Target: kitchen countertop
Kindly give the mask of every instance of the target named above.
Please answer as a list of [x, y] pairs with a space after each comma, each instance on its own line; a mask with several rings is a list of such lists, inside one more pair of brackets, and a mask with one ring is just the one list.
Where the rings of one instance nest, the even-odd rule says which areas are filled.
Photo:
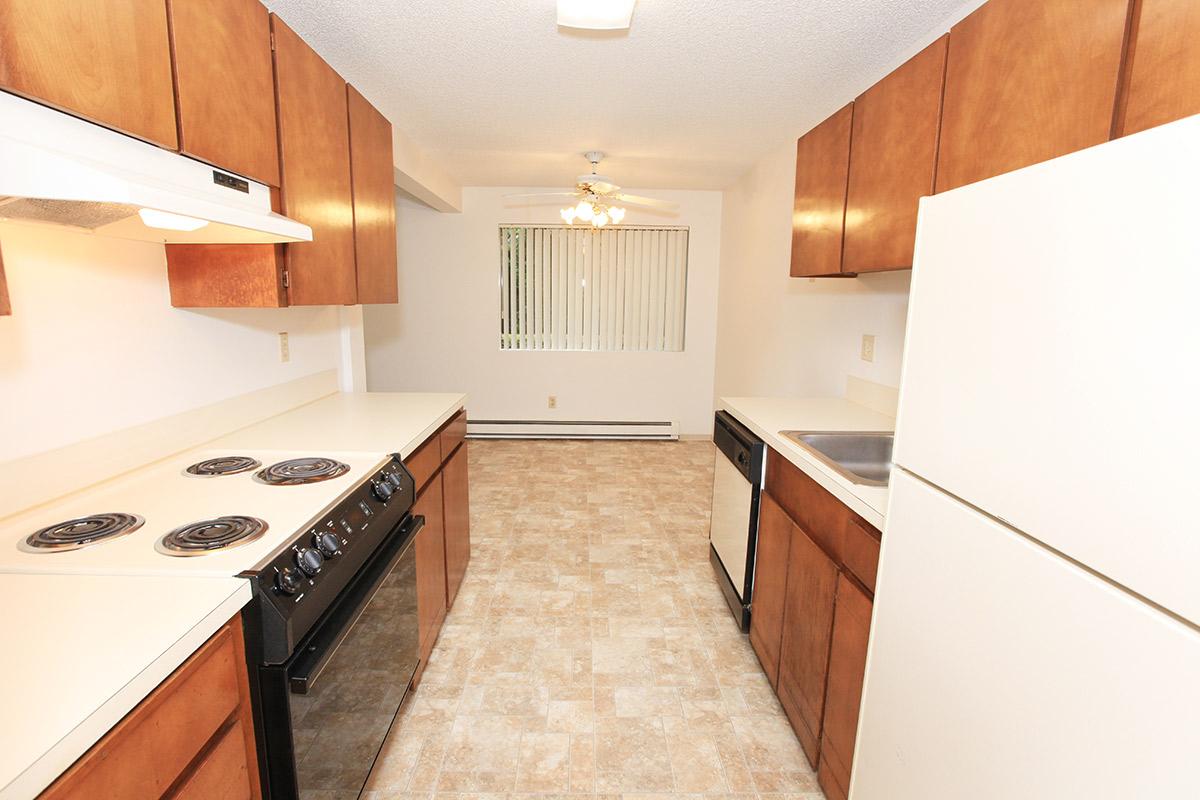
[[239, 578], [180, 578], [0, 574], [0, 606], [7, 610], [5, 655], [0, 661], [0, 706], [3, 710], [3, 725], [0, 729], [0, 800], [25, 800], [36, 796], [70, 766], [244, 606], [252, 598], [249, 582]]
[[784, 430], [823, 431], [893, 431], [895, 422], [893, 417], [873, 411], [862, 405], [841, 398], [798, 398], [730, 397], [720, 399], [720, 406], [759, 436], [771, 447], [871, 524], [882, 531], [886, 514], [888, 489], [883, 487], [855, 484], [837, 473], [803, 449], [780, 434]]
[[205, 448], [327, 449], [395, 452], [405, 459], [433, 432], [465, 405], [466, 395], [459, 393], [397, 393], [364, 392], [334, 394], [237, 431], [206, 444]]

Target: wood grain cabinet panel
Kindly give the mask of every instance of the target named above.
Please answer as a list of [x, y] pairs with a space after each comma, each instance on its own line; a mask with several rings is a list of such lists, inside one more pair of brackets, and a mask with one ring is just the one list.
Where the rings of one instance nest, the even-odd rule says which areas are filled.
[[270, 16], [274, 36], [281, 167], [281, 197], [283, 213], [312, 227], [314, 241], [288, 244], [285, 249], [290, 279], [289, 300], [292, 305], [353, 304], [357, 301], [352, 184], [349, 151], [349, 121], [345, 81], [316, 52], [275, 15]]
[[277, 143], [274, 84], [269, 13], [258, 0], [168, 0], [181, 152], [268, 185], [279, 186], [279, 157]]
[[942, 192], [1102, 143], [1109, 139], [1121, 61], [1129, 0], [991, 0], [951, 29], [942, 115], [942, 131], [937, 160], [937, 192]]
[[11, 315], [11, 304], [7, 284], [4, 268], [2, 251], [0, 251], [0, 316], [4, 316]]
[[[181, 797], [204, 797], [259, 798], [261, 793], [240, 617], [235, 617], [212, 637], [154, 691], [39, 796], [44, 800], [92, 800], [96, 798], [121, 798], [125, 800], [156, 800], [181, 787]], [[219, 795], [207, 791], [214, 786], [222, 789]]]
[[468, 444], [463, 442], [448, 459], [443, 469], [443, 479], [447, 608], [452, 606], [466, 573], [471, 554], [470, 527]]
[[759, 524], [752, 595], [749, 640], [772, 686], [777, 687], [783, 624], [784, 605], [788, 578], [788, 554], [792, 537], [798, 532], [795, 525], [779, 505], [766, 493], [761, 498]]
[[1200, 3], [1195, 0], [1138, 0], [1136, 8], [1125, 70], [1125, 83], [1116, 128], [1117, 135], [1127, 135], [1200, 112]]
[[808, 759], [815, 768], [818, 763], [826, 689], [826, 678], [839, 566], [802, 530], [797, 529], [793, 534], [788, 557], [788, 572], [783, 619], [783, 630], [777, 691], [782, 705]]
[[5, 0], [0, 3], [0, 87], [172, 150], [178, 146], [167, 12], [163, 0]]
[[432, 435], [407, 457], [403, 462], [412, 475], [418, 493], [438, 470], [443, 460], [443, 452], [441, 448], [441, 437], [437, 434]]
[[445, 536], [443, 509], [443, 480], [440, 471], [419, 496], [413, 506], [412, 514], [425, 516], [425, 524], [418, 534], [414, 544], [415, 550], [419, 631], [422, 664], [426, 663], [436, 641], [447, 610]]
[[872, 610], [872, 599], [844, 572], [838, 579], [825, 704], [824, 728], [818, 772], [819, 781], [828, 798], [842, 800], [847, 797], [856, 737]]
[[397, 253], [392, 125], [354, 87], [347, 84], [353, 199], [357, 303], [394, 303], [398, 302]]
[[850, 152], [853, 104], [849, 104], [818, 125], [798, 140], [797, 151], [790, 276], [795, 277], [840, 275], [841, 271], [842, 245]]
[[936, 191], [944, 191], [1092, 146], [1109, 140], [1130, 0], [991, 0], [951, 29], [936, 180]]
[[912, 268], [919, 198], [933, 193], [948, 35], [944, 36], [862, 94], [854, 101], [842, 271], [855, 273]]

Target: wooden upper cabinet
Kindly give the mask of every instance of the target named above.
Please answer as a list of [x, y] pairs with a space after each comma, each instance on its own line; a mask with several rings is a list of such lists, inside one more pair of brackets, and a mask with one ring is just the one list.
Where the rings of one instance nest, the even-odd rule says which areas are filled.
[[178, 147], [167, 13], [163, 0], [3, 0], [0, 4], [0, 87], [169, 149]]
[[772, 686], [777, 686], [785, 596], [787, 585], [787, 563], [791, 539], [798, 530], [793, 522], [770, 495], [762, 494], [761, 499], [759, 529], [756, 549], [749, 640]]
[[840, 275], [841, 270], [842, 245], [850, 150], [853, 107], [852, 102], [818, 125], [798, 140], [790, 276], [795, 277]]
[[0, 316], [11, 315], [11, 306], [7, 284], [4, 268], [2, 251], [0, 254]]
[[313, 242], [289, 244], [285, 250], [290, 281], [289, 298], [291, 305], [352, 304], [357, 302], [352, 184], [349, 151], [348, 107], [345, 81], [319, 55], [275, 15], [270, 16], [274, 36], [281, 165], [281, 197], [283, 213], [312, 227]]
[[1109, 140], [1130, 0], [991, 0], [951, 29], [937, 171], [936, 189], [940, 192], [1092, 146]]
[[269, 13], [258, 0], [168, 0], [178, 108], [179, 144], [181, 152], [273, 187], [280, 184]]
[[948, 36], [944, 36], [862, 94], [854, 102], [842, 270], [853, 273], [912, 268], [919, 198], [933, 193], [943, 84]]
[[777, 692], [782, 705], [807, 757], [814, 767], [818, 764], [825, 698], [827, 668], [837, 582], [839, 573], [838, 564], [801, 529], [795, 529], [788, 557], [787, 578]]
[[1134, 20], [1126, 67], [1124, 88], [1115, 131], [1118, 136], [1133, 133], [1200, 112], [1200, 3], [1195, 0], [1141, 0]]
[[867, 654], [869, 629], [872, 611], [872, 599], [852, 579], [843, 574], [838, 577], [825, 704], [824, 728], [818, 773], [821, 786], [830, 800], [843, 800], [847, 797], [853, 757]]
[[347, 83], [354, 218], [354, 235], [357, 270], [357, 303], [393, 303], [398, 302], [394, 172], [391, 123], [354, 88]]

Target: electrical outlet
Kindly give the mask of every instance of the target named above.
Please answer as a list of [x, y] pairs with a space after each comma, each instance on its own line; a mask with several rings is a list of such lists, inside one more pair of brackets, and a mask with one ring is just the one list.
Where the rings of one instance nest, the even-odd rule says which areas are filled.
[[873, 362], [875, 349], [875, 336], [865, 334], [862, 336], [861, 351], [860, 356], [863, 361], [869, 362]]
[[288, 332], [278, 332], [279, 342], [279, 354], [281, 363], [286, 363], [290, 361], [290, 354], [289, 337]]
[[548, 409], [556, 409], [557, 405], [557, 397], [554, 395], [548, 395]]

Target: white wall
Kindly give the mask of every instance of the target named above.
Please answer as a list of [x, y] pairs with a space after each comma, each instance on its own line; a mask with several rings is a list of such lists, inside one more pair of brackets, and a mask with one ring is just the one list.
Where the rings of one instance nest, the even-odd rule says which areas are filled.
[[[711, 431], [718, 264], [721, 245], [721, 193], [708, 191], [629, 190], [679, 202], [679, 215], [666, 216], [630, 210], [625, 224], [688, 225], [690, 229], [686, 349], [679, 353], [504, 351], [499, 350], [498, 293], [498, 225], [505, 223], [560, 223], [557, 204], [505, 204], [503, 194], [547, 190], [493, 187], [464, 188], [462, 214], [445, 214], [411, 201], [398, 201], [400, 306], [367, 306], [364, 311], [369, 389], [376, 391], [467, 391], [471, 415], [476, 419], [639, 420], [675, 420], [684, 434], [703, 434]], [[547, 395], [557, 396], [557, 409], [547, 409]]]
[[[715, 378], [716, 396], [843, 396], [848, 374], [891, 386], [898, 386], [910, 275], [909, 271], [832, 279], [796, 279], [789, 276], [796, 147], [793, 141], [766, 156], [725, 193], [722, 224], [718, 339]], [[862, 334], [876, 335], [874, 363], [859, 360]]]
[[[0, 395], [4, 399], [0, 420], [0, 461], [23, 457], [339, 366], [341, 348], [336, 307], [273, 309], [183, 310], [170, 307], [163, 246], [102, 238], [67, 231], [6, 223], [0, 226], [0, 247], [13, 306], [12, 317], [0, 317]], [[280, 363], [277, 332], [289, 331], [291, 362]]]

